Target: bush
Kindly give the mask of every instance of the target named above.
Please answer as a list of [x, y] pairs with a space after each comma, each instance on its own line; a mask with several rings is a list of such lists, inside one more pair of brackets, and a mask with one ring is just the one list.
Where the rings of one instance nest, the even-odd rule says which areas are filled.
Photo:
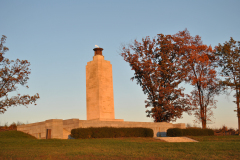
[[214, 135], [214, 131], [211, 129], [207, 129], [191, 128], [183, 129], [175, 128], [171, 128], [173, 129], [168, 129], [167, 132], [167, 136], [173, 137], [180, 136], [209, 136]]
[[73, 129], [71, 130], [71, 134], [70, 136], [76, 139], [83, 138], [83, 139], [88, 138], [108, 138], [127, 137], [153, 137], [153, 130], [148, 128], [120, 128], [106, 127], [102, 127], [100, 128], [81, 128]]
[[208, 130], [208, 134], [209, 136], [214, 135], [214, 130], [210, 129], [206, 129]]
[[189, 128], [187, 129], [183, 129], [183, 136], [207, 136], [214, 135], [214, 131], [211, 129], [201, 129], [193, 128]]
[[167, 132], [167, 136], [172, 137], [178, 137], [183, 135], [182, 129], [176, 128], [170, 128], [172, 129], [168, 129]]

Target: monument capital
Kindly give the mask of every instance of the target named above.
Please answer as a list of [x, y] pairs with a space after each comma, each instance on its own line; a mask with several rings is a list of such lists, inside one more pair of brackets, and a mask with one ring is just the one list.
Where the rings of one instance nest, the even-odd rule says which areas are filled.
[[92, 49], [96, 52], [94, 52], [94, 56], [98, 55], [102, 55], [102, 52], [103, 48], [96, 48]]

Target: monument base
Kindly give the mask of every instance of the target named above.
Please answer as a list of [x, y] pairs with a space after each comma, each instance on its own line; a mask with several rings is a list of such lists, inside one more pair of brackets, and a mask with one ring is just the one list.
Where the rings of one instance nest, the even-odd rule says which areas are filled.
[[99, 118], [97, 119], [92, 119], [87, 121], [125, 121], [122, 119], [107, 119]]
[[147, 128], [153, 129], [154, 134], [154, 138], [155, 137], [166, 135], [167, 129], [172, 128], [179, 128], [183, 129], [186, 128], [184, 123], [175, 124], [164, 122], [136, 122], [124, 121], [121, 119], [112, 119], [114, 120], [108, 119], [107, 121], [103, 121], [103, 119], [89, 120], [69, 119], [65, 120], [59, 119], [51, 119], [41, 122], [34, 123], [23, 125], [17, 126], [17, 130], [20, 131], [27, 133], [39, 139], [53, 138], [62, 139], [68, 139], [72, 129], [79, 128], [100, 127], [106, 127], [127, 128], [132, 128], [136, 127]]

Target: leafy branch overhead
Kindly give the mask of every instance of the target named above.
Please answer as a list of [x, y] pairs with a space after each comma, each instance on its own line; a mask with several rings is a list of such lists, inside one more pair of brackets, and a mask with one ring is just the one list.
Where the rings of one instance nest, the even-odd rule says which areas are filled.
[[29, 78], [29, 74], [31, 73], [29, 68], [30, 64], [31, 63], [26, 60], [20, 60], [18, 59], [14, 61], [4, 57], [4, 54], [9, 50], [6, 46], [2, 45], [5, 43], [7, 37], [3, 35], [1, 39], [0, 48], [0, 96], [1, 100], [0, 101], [0, 113], [4, 113], [7, 109], [7, 108], [12, 106], [23, 105], [27, 106], [28, 105], [36, 102], [36, 100], [40, 98], [38, 93], [32, 96], [27, 95], [23, 95], [17, 94], [19, 95], [10, 97], [9, 98], [8, 93], [15, 91], [16, 91], [17, 87], [18, 83], [19, 84], [28, 88], [28, 86], [26, 85]]

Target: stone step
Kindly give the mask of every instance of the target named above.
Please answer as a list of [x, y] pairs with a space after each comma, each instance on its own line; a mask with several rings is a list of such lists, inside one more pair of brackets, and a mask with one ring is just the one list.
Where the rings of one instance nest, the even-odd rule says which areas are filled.
[[195, 140], [187, 137], [155, 137], [155, 139], [159, 139], [167, 142], [199, 142]]

